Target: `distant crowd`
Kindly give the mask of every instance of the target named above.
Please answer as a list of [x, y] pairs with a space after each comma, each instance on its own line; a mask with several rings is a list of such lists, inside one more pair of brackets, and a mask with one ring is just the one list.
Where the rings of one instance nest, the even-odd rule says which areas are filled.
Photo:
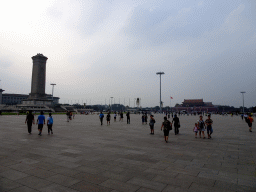
[[[206, 131], [209, 140], [212, 138], [213, 129], [212, 124], [213, 126], [213, 121], [210, 114], [207, 115], [207, 118], [204, 122], [203, 117], [204, 113], [201, 113], [198, 120], [193, 127], [193, 131], [196, 139], [198, 135], [200, 138], [206, 139], [205, 132]], [[179, 116], [183, 113], [166, 113], [161, 126], [161, 130], [163, 130], [165, 141], [167, 144], [170, 130], [174, 129], [174, 133], [175, 135], [179, 134], [180, 123]], [[36, 124], [38, 125], [38, 131], [39, 131], [38, 135], [42, 135], [43, 126], [44, 126], [46, 121], [48, 129], [48, 135], [53, 134], [53, 118], [51, 113], [49, 113], [49, 117], [46, 119], [42, 111], [37, 118]], [[141, 114], [142, 125], [148, 124], [148, 116], [149, 118], [150, 135], [154, 135], [154, 127], [156, 122], [153, 115], [146, 112]], [[32, 131], [32, 124], [35, 124], [35, 112], [29, 111], [27, 114], [25, 122], [27, 124], [28, 132], [30, 135]], [[241, 118], [247, 123], [249, 127], [249, 131], [252, 132], [252, 124], [254, 121], [251, 114], [245, 114], [241, 114]], [[114, 112], [114, 122], [116, 122], [118, 116], [120, 122], [123, 122], [124, 114], [121, 110], [120, 112]], [[75, 118], [75, 112], [67, 111], [66, 114], [67, 118], [67, 122]], [[110, 126], [111, 116], [110, 111], [106, 115], [107, 126]], [[101, 126], [103, 124], [104, 114], [100, 111], [99, 117]], [[126, 115], [127, 124], [130, 124], [131, 121], [130, 116], [130, 112], [127, 112]], [[233, 115], [231, 113], [231, 118]], [[168, 119], [172, 118], [172, 120]]]

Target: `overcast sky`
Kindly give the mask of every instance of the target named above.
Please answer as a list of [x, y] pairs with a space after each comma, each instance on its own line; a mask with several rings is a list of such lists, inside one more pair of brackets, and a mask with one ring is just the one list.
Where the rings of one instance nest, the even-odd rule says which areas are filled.
[[115, 103], [127, 104], [134, 105], [134, 98], [139, 97], [144, 108], [159, 105], [160, 87], [160, 79], [155, 72], [162, 71], [166, 73], [162, 77], [162, 99], [165, 107], [170, 105], [170, 96], [174, 97], [171, 104], [180, 103], [185, 99], [203, 99], [214, 104], [229, 105], [237, 107], [242, 106], [242, 98], [241, 91], [246, 91], [245, 98], [245, 107], [255, 106], [256, 90], [256, 0], [170, 0], [166, 1], [156, 0], [76, 0], [64, 0], [60, 1], [46, 0], [42, 1], [32, 0], [10, 0], [1, 2], [0, 11], [0, 73], [1, 87], [8, 93], [16, 93], [27, 94], [31, 92], [32, 63], [32, 56], [41, 53], [48, 57], [46, 80], [46, 93], [51, 93], [52, 89], [49, 83], [55, 83], [54, 96], [60, 97], [60, 102], [73, 103], [102, 104], [109, 103], [110, 97], [114, 97]]

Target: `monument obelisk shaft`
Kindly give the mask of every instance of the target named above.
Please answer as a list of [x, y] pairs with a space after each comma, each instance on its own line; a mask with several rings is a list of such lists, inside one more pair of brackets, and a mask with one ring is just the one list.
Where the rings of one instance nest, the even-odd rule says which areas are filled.
[[37, 99], [44, 98], [46, 97], [45, 92], [46, 74], [46, 62], [48, 58], [46, 57], [42, 54], [38, 54], [32, 57], [33, 63], [32, 78], [31, 85], [31, 89], [30, 98], [33, 99]]

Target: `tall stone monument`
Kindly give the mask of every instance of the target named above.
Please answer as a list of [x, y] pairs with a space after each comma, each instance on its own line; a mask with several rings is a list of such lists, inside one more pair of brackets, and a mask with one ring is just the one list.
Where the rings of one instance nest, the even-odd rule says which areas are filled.
[[46, 62], [48, 58], [46, 57], [42, 54], [38, 53], [38, 54], [32, 57], [33, 63], [32, 75], [31, 88], [31, 92], [29, 95], [28, 99], [23, 101], [23, 104], [44, 105], [50, 105], [52, 104], [52, 100], [49, 100], [46, 96], [45, 92], [46, 72]]
[[46, 73], [46, 62], [48, 58], [43, 55], [38, 53], [38, 54], [32, 57], [33, 63], [32, 75], [31, 88], [31, 92], [29, 98], [34, 99], [44, 98], [45, 96], [45, 91]]

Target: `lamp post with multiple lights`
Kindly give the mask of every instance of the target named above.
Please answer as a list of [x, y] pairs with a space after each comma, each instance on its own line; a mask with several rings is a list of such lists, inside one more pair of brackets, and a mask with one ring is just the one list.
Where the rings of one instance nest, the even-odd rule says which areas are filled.
[[161, 75], [164, 75], [166, 73], [162, 72], [158, 72], [155, 74], [160, 75], [160, 111], [162, 114], [162, 107], [161, 94]]
[[53, 100], [53, 96], [54, 86], [57, 84], [54, 83], [49, 84], [52, 85], [52, 101], [53, 103], [51, 104], [54, 104]]
[[243, 103], [243, 114], [244, 112], [244, 93], [247, 93], [245, 91], [243, 91], [239, 93], [242, 93]]
[[112, 110], [112, 101], [113, 97], [109, 97], [111, 98], [111, 112]]

